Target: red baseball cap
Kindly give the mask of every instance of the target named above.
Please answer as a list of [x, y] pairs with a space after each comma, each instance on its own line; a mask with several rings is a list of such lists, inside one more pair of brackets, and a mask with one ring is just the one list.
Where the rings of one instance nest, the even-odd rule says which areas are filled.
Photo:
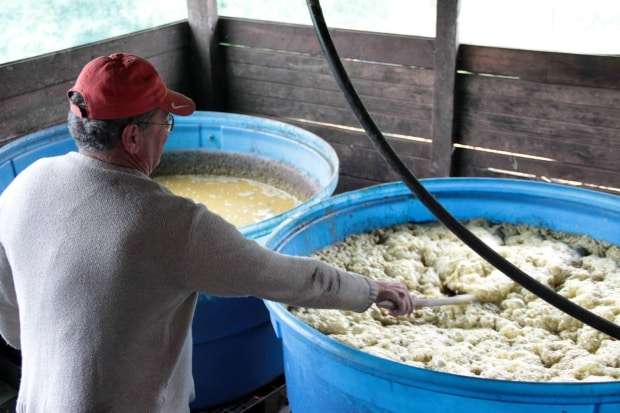
[[[73, 92], [79, 92], [85, 99], [88, 118], [97, 120], [120, 119], [139, 115], [153, 110], [157, 108], [179, 115], [189, 115], [195, 111], [195, 104], [193, 100], [182, 94], [168, 89], [152, 64], [146, 60], [134, 55], [122, 53], [116, 53], [109, 56], [98, 57], [86, 64], [80, 73], [74, 86], [68, 91], [68, 96]], [[80, 109], [70, 102], [70, 109], [77, 117], [82, 117]]]

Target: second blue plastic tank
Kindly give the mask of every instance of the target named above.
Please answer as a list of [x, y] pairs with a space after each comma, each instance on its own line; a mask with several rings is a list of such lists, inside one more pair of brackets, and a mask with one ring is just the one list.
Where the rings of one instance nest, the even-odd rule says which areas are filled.
[[[496, 412], [517, 413], [620, 413], [620, 382], [588, 383], [538, 383], [483, 379], [427, 370], [376, 357], [341, 343], [317, 331], [296, 318], [281, 304], [267, 302], [276, 334], [282, 339], [288, 399], [294, 413], [323, 412], [415, 412], [438, 413], [466, 412], [487, 413]], [[620, 244], [620, 196], [557, 185], [519, 180], [450, 178], [424, 180], [424, 184], [455, 217], [462, 220], [482, 218], [495, 222], [520, 223], [585, 235], [615, 244]], [[402, 183], [392, 183], [343, 194], [325, 201], [286, 221], [275, 230], [266, 245], [279, 252], [306, 257], [317, 250], [340, 241], [350, 235], [407, 222], [423, 222], [436, 220]]]

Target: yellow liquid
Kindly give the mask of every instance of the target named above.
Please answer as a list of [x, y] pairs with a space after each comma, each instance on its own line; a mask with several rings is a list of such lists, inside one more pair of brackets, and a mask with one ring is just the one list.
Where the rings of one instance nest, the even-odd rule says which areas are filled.
[[154, 180], [167, 188], [175, 194], [205, 204], [209, 210], [221, 216], [226, 220], [239, 228], [248, 225], [267, 219], [290, 209], [300, 204], [299, 200], [290, 194], [272, 186], [256, 181], [244, 178], [210, 175], [167, 175], [155, 177]]

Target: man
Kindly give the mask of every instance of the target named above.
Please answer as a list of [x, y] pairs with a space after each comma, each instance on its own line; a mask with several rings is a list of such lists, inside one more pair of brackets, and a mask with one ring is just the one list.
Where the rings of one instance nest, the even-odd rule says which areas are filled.
[[151, 64], [137, 56], [120, 53], [94, 59], [84, 67], [69, 94], [70, 106], [68, 125], [80, 151], [37, 161], [19, 175], [0, 197], [0, 333], [11, 346], [22, 349], [22, 375], [17, 412], [185, 412], [193, 395], [190, 328], [198, 290], [221, 296], [256, 296], [293, 305], [365, 311], [373, 302], [388, 301], [394, 306], [393, 315], [409, 313], [413, 307], [405, 285], [372, 281], [309, 258], [285, 256], [268, 250], [243, 237], [232, 225], [190, 200], [173, 195], [148, 177], [158, 164], [174, 120], [170, 114], [189, 115], [196, 109], [192, 100], [167, 88]]

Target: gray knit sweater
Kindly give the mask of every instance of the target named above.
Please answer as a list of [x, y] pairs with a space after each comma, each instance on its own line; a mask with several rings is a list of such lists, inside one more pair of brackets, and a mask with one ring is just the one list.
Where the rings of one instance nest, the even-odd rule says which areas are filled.
[[365, 310], [377, 296], [376, 287], [361, 277], [341, 271], [315, 260], [274, 253], [245, 238], [231, 225], [199, 204], [171, 194], [145, 175], [135, 170], [119, 167], [74, 152], [63, 156], [39, 160], [19, 175], [0, 197], [0, 332], [8, 343], [23, 351], [22, 379], [18, 400], [18, 412], [186, 412], [193, 393], [190, 328], [198, 290], [220, 296], [255, 296], [301, 306]]

